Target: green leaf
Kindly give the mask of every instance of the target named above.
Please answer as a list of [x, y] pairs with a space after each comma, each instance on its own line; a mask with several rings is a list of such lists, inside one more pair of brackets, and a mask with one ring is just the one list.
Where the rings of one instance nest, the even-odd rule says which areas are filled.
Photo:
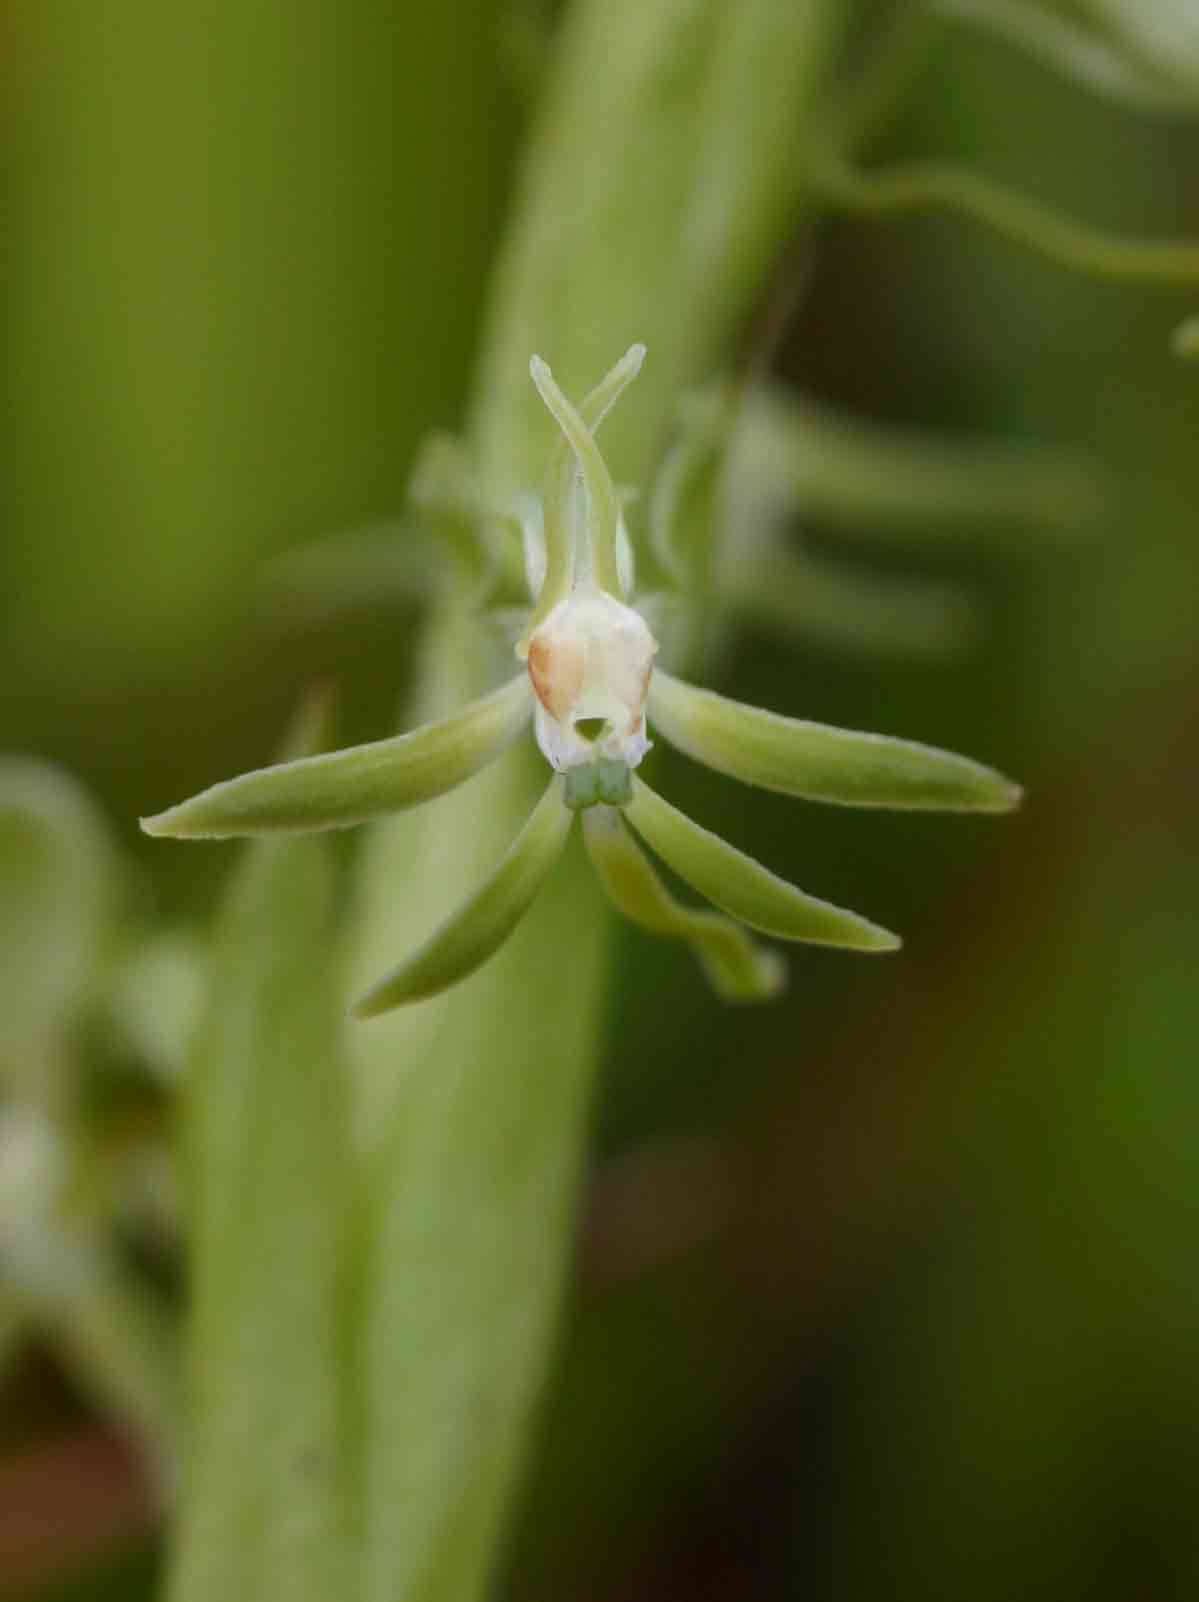
[[280, 627], [302, 627], [340, 613], [389, 606], [414, 610], [427, 604], [440, 579], [434, 544], [410, 515], [405, 519], [383, 521], [317, 538], [288, 551], [267, 564], [262, 575], [266, 606], [278, 611]]
[[792, 796], [845, 805], [902, 809], [1004, 812], [1020, 804], [1021, 788], [994, 770], [968, 758], [924, 744], [873, 733], [844, 730], [788, 717], [728, 699], [657, 672], [650, 687], [650, 719], [669, 742], [699, 762], [753, 785]]
[[416, 952], [371, 988], [354, 1006], [355, 1016], [369, 1018], [410, 1002], [427, 999], [465, 978], [495, 953], [515, 929], [562, 852], [574, 815], [564, 804], [562, 779], [556, 776], [491, 878]]
[[27, 757], [0, 758], [0, 1079], [42, 1078], [63, 1067], [70, 1032], [94, 982], [115, 922], [121, 888], [120, 863], [104, 819], [82, 787], [63, 771]]
[[732, 456], [736, 502], [751, 519], [765, 500], [767, 513], [793, 515], [857, 535], [897, 533], [922, 540], [959, 539], [963, 533], [1032, 529], [1073, 538], [1095, 526], [1102, 512], [1103, 482], [1096, 464], [1063, 448], [987, 440], [953, 439], [853, 419], [775, 386], [764, 386], [747, 399]]
[[813, 145], [808, 153], [808, 178], [830, 203], [851, 212], [872, 215], [900, 214], [913, 211], [951, 211], [980, 223], [1060, 267], [1112, 282], [1187, 284], [1199, 283], [1199, 242], [1115, 235], [1078, 221], [974, 173], [938, 162], [912, 162], [879, 172], [856, 169], [836, 155]]
[[192, 1199], [191, 1351], [194, 1413], [184, 1496], [168, 1595], [176, 1602], [319, 1602], [348, 1594], [343, 1544], [345, 1512], [339, 1387], [343, 1374], [336, 1299], [347, 1184], [346, 1079], [339, 1036], [342, 1008], [335, 986], [332, 865], [324, 841], [288, 839], [256, 843], [238, 866], [219, 921], [209, 999], [188, 1075]]
[[480, 770], [516, 738], [530, 718], [532, 702], [527, 677], [522, 673], [499, 689], [447, 717], [400, 736], [261, 769], [218, 784], [159, 815], [142, 820], [142, 828], [151, 835], [181, 838], [216, 838], [345, 827], [385, 813], [410, 807], [448, 791]]
[[163, 1299], [135, 1276], [113, 1248], [104, 1221], [88, 1214], [73, 1193], [72, 1149], [57, 1125], [31, 1103], [15, 1102], [0, 1110], [0, 1307], [18, 1333], [32, 1330], [48, 1337], [76, 1384], [123, 1430], [136, 1437], [165, 1492], [173, 1492], [177, 1480], [180, 1415], [177, 1330]]
[[624, 809], [626, 817], [654, 850], [692, 887], [734, 918], [762, 932], [783, 939], [875, 952], [896, 950], [901, 942], [897, 936], [856, 914], [803, 893], [709, 831], [694, 823], [635, 777], [633, 801]]
[[670, 894], [614, 808], [596, 807], [585, 813], [583, 827], [587, 850], [604, 886], [618, 909], [632, 922], [654, 934], [683, 940], [692, 947], [715, 991], [726, 1001], [765, 1001], [776, 997], [785, 985], [785, 967], [778, 953], [754, 942], [740, 925], [717, 913], [683, 905]]
[[[580, 843], [569, 840], [559, 867], [507, 944], [459, 990], [351, 1033], [361, 1066], [364, 1135], [375, 1157], [364, 1271], [361, 1411], [363, 1602], [474, 1602], [494, 1589], [496, 1560], [546, 1373], [571, 1243], [589, 1096], [601, 1059], [605, 956], [611, 923]], [[707, 0], [683, 8], [673, 0], [581, 0], [566, 7], [494, 276], [470, 431], [482, 482], [502, 498], [540, 482], [552, 431], [528, 376], [529, 351], [544, 349], [567, 393], [576, 395], [635, 334], [654, 352], [633, 394], [605, 427], [605, 454], [619, 482], [645, 483], [681, 389], [706, 377], [726, 359], [782, 243], [800, 222], [793, 157], [847, 14], [838, 0], [782, 6], [775, 0]], [[366, 980], [420, 931], [429, 907], [464, 896], [522, 822], [545, 775], [531, 750], [518, 749], [440, 806], [391, 819], [372, 830], [362, 881], [365, 933], [358, 969]]]
[[860, 572], [843, 564], [825, 561], [780, 545], [755, 553], [751, 559], [729, 561], [719, 587], [722, 598], [746, 617], [792, 638], [799, 636], [835, 650], [875, 656], [940, 656], [965, 647], [976, 637], [979, 620], [969, 598], [949, 585]]
[[178, 1489], [181, 1441], [183, 1434], [178, 1318], [159, 1293], [134, 1276], [106, 1241], [84, 1238], [59, 1242], [68, 1272], [58, 1294], [33, 1303], [31, 1316], [47, 1331], [74, 1381], [108, 1417], [138, 1440], [165, 1497]]
[[[486, 1593], [549, 1360], [572, 1240], [587, 1113], [602, 1041], [605, 957], [610, 929], [594, 874], [576, 838], [572, 839], [532, 907], [501, 950], [457, 989], [350, 1031], [360, 1068], [362, 1141], [367, 1152], [369, 1207], [361, 1256], [362, 1335], [356, 1436], [361, 1441], [362, 1585], [365, 1602], [473, 1602]], [[428, 908], [465, 893], [504, 847], [544, 786], [545, 765], [531, 748], [517, 747], [480, 778], [477, 796], [460, 790], [438, 808], [393, 818], [373, 829], [361, 879], [369, 917], [355, 971], [367, 979], [427, 926]]]
[[738, 393], [732, 389], [713, 388], [686, 397], [679, 409], [676, 439], [664, 457], [654, 477], [649, 509], [649, 543], [656, 561], [675, 586], [695, 598], [710, 590], [716, 535], [724, 510], [723, 481]]
[[530, 350], [544, 350], [567, 394], [580, 392], [633, 334], [653, 353], [633, 395], [605, 431], [605, 454], [617, 480], [646, 485], [680, 394], [725, 364], [783, 244], [811, 212], [797, 177], [793, 152], [805, 144], [851, 13], [840, 0], [781, 5], [778, 0], [694, 0], [584, 0], [565, 8], [555, 42], [554, 72], [544, 92], [515, 197], [513, 218], [496, 266], [476, 395], [475, 438], [483, 481], [516, 492], [539, 480], [548, 433], [526, 373]]
[[1083, 0], [1084, 7], [1113, 32], [1128, 51], [1135, 54], [1145, 65], [1171, 81], [1189, 98], [1192, 105], [1199, 104], [1199, 16], [1191, 0]]
[[1177, 327], [1172, 337], [1172, 350], [1179, 358], [1191, 360], [1199, 358], [1199, 316], [1192, 316]]
[[179, 931], [155, 934], [134, 947], [112, 976], [107, 995], [107, 1010], [120, 1040], [132, 1051], [142, 1066], [166, 1084], [174, 1085], [182, 1081], [208, 982], [208, 952], [197, 939]]
[[1146, 111], [1171, 114], [1199, 109], [1193, 92], [1189, 94], [1152, 64], [1092, 28], [1031, 0], [933, 0], [934, 8], [947, 17], [987, 29], [1010, 44], [1108, 98]]

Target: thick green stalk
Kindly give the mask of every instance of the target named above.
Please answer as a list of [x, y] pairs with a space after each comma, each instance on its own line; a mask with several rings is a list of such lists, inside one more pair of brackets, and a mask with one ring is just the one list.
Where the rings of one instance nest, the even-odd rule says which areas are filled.
[[[596, 1069], [605, 971], [606, 915], [576, 839], [521, 927], [493, 960], [455, 992], [359, 1029], [360, 1130], [372, 1169], [359, 1252], [359, 1381], [352, 1446], [361, 1519], [362, 1597], [368, 1602], [470, 1602], [486, 1587], [523, 1455], [530, 1414], [545, 1368], [569, 1248], [589, 1093]], [[645, 483], [682, 387], [708, 376], [728, 351], [797, 221], [794, 153], [826, 68], [842, 4], [820, 0], [582, 0], [567, 13], [495, 282], [474, 400], [472, 437], [484, 485], [495, 495], [538, 485], [553, 438], [527, 370], [531, 353], [543, 354], [570, 395], [584, 394], [633, 339], [650, 346], [635, 398], [607, 427], [617, 482]], [[443, 801], [375, 828], [366, 857], [356, 978], [366, 983], [402, 955], [490, 873], [534, 804], [539, 761], [529, 743]], [[447, 615], [432, 625], [420, 714], [434, 716], [482, 689], [483, 652], [464, 621]]]
[[329, 955], [333, 907], [332, 868], [322, 839], [256, 841], [242, 856], [220, 921], [209, 1004], [191, 1062], [188, 1087], [194, 1269], [191, 1317], [192, 1428], [168, 1592], [171, 1602], [322, 1602], [346, 1594], [342, 1544], [344, 1507], [338, 1390], [339, 1355], [335, 1297], [346, 1171], [343, 1108], [346, 1086], [339, 1045], [340, 1023]]

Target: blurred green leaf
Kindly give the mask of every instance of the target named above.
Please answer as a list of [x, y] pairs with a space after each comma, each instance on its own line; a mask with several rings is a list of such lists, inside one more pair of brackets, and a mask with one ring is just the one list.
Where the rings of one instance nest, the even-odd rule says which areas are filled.
[[1015, 808], [1021, 797], [1021, 788], [992, 769], [963, 756], [920, 743], [867, 732], [851, 731], [791, 718], [696, 688], [660, 671], [654, 675], [649, 702], [651, 720], [671, 744], [706, 765], [747, 783], [796, 797], [843, 805], [905, 809], [1001, 812]]
[[809, 178], [831, 206], [866, 215], [884, 215], [926, 211], [947, 211], [978, 222], [1062, 268], [1114, 282], [1174, 285], [1199, 284], [1199, 244], [1194, 241], [1117, 235], [1059, 213], [980, 174], [938, 162], [912, 162], [873, 172], [853, 167], [831, 151], [817, 148], [808, 157]]
[[772, 0], [583, 0], [566, 8], [516, 198], [511, 226], [495, 272], [472, 430], [485, 482], [504, 494], [536, 484], [551, 436], [527, 377], [530, 353], [541, 352], [567, 394], [581, 393], [632, 338], [644, 340], [651, 355], [631, 400], [606, 430], [606, 454], [617, 481], [645, 485], [680, 395], [727, 359], [729, 342], [761, 290], [777, 251], [798, 225], [805, 197], [790, 154], [803, 144], [814, 105], [857, 4], [826, 0], [783, 6]]
[[[473, 1602], [489, 1583], [500, 1533], [523, 1460], [530, 1413], [540, 1391], [572, 1229], [572, 1207], [584, 1143], [583, 1116], [596, 1067], [607, 924], [594, 875], [574, 844], [509, 942], [458, 991], [359, 1030], [360, 1128], [377, 1161], [363, 1259], [362, 1397], [363, 1597], [370, 1602]], [[645, 485], [680, 392], [723, 361], [799, 211], [793, 152], [849, 8], [832, 0], [782, 7], [774, 1], [582, 0], [566, 9], [495, 278], [469, 433], [485, 492], [501, 500], [540, 482], [554, 431], [527, 376], [531, 353], [544, 353], [567, 394], [581, 393], [631, 339], [643, 339], [652, 353], [634, 394], [604, 432], [615, 481]], [[436, 812], [393, 819], [375, 829], [363, 868], [363, 935], [355, 966], [365, 980], [421, 933], [430, 909], [464, 896], [528, 813], [535, 759], [516, 749], [467, 790], [448, 796]], [[435, 622], [422, 697], [429, 717], [478, 689], [478, 661]]]
[[522, 673], [494, 692], [433, 723], [396, 737], [260, 769], [217, 785], [141, 823], [147, 834], [180, 838], [217, 838], [346, 827], [390, 811], [411, 807], [446, 792], [480, 770], [516, 738], [530, 718], [532, 701], [527, 677]]
[[14, 1104], [0, 1110], [0, 1297], [5, 1315], [16, 1327], [48, 1335], [82, 1392], [123, 1429], [131, 1432], [146, 1452], [164, 1492], [173, 1490], [177, 1473], [180, 1432], [179, 1380], [175, 1323], [161, 1297], [137, 1279], [113, 1247], [102, 1224], [71, 1204], [71, 1152], [58, 1127], [32, 1105]]
[[121, 886], [120, 866], [112, 838], [99, 811], [78, 783], [61, 770], [27, 757], [0, 757], [0, 1079], [38, 1079], [59, 1067], [67, 1038], [94, 981], [115, 919]]
[[184, 1074], [209, 977], [207, 951], [199, 940], [179, 931], [155, 934], [136, 946], [111, 977], [108, 989], [108, 1010], [120, 1037], [134, 1051], [140, 1063], [167, 1084], [179, 1083]]
[[[933, 9], [948, 17], [984, 28], [1088, 88], [1137, 109], [1163, 114], [1199, 110], [1199, 99], [1183, 87], [1178, 80], [1095, 29], [1032, 0], [933, 0]], [[1141, 5], [1152, 4], [1152, 0], [1140, 0]]]
[[730, 562], [720, 576], [718, 591], [729, 606], [748, 620], [771, 629], [788, 641], [808, 640], [841, 653], [912, 658], [938, 657], [965, 648], [979, 636], [979, 619], [969, 597], [951, 585], [861, 572], [848, 565], [816, 558], [806, 551], [767, 546], [748, 558]]
[[189, 1462], [169, 1595], [177, 1602], [323, 1601], [347, 1594], [340, 1391], [343, 1380], [335, 1300], [348, 1182], [344, 1071], [339, 1041], [340, 1007], [333, 981], [332, 867], [320, 840], [274, 840], [252, 846], [240, 863], [220, 918], [209, 1001], [189, 1073], [193, 1260], [191, 1350], [193, 1405]]
[[[362, 1075], [362, 1140], [367, 1152], [369, 1208], [360, 1255], [361, 1381], [354, 1432], [362, 1507], [362, 1597], [373, 1602], [461, 1602], [482, 1595], [525, 1454], [530, 1411], [540, 1392], [567, 1258], [602, 1016], [600, 983], [607, 930], [594, 877], [575, 840], [569, 846], [527, 915], [496, 955], [453, 992], [362, 1026], [352, 1036]], [[399, 943], [415, 940], [430, 912], [483, 871], [544, 782], [544, 764], [532, 751], [517, 748], [482, 776], [474, 793], [458, 790], [433, 812], [404, 815], [376, 828], [361, 874], [371, 913], [355, 971], [371, 976]]]
[[863, 951], [891, 951], [901, 945], [898, 937], [859, 915], [805, 894], [671, 806], [635, 777], [633, 800], [625, 810], [626, 816], [646, 841], [681, 878], [727, 913], [752, 928], [781, 939], [836, 946]]
[[614, 808], [596, 806], [583, 815], [584, 842], [607, 892], [623, 915], [651, 933], [682, 940], [692, 947], [716, 993], [727, 1001], [765, 1001], [777, 996], [785, 982], [785, 969], [778, 953], [755, 942], [739, 924], [709, 910], [685, 906], [672, 897]]
[[1199, 104], [1199, 14], [1191, 0], [1080, 0], [1083, 7], [1116, 33], [1128, 47], [1163, 76], [1171, 80], [1190, 95], [1193, 103]]
[[1193, 359], [1199, 356], [1199, 315], [1187, 319], [1175, 330], [1172, 341], [1172, 346], [1175, 354], [1184, 359]]
[[748, 397], [738, 429], [733, 456], [735, 507], [740, 500], [751, 518], [764, 499], [768, 509], [857, 534], [898, 535], [959, 541], [963, 534], [1016, 534], [1028, 531], [1073, 539], [1094, 528], [1102, 511], [1106, 484], [1097, 464], [1071, 451], [1046, 445], [939, 437], [927, 431], [903, 430], [846, 416], [775, 386], [764, 386]]

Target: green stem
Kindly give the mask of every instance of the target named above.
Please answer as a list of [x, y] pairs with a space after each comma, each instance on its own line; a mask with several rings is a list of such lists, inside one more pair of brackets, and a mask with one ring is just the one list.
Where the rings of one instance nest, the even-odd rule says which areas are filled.
[[935, 210], [954, 211], [981, 223], [1060, 266], [1114, 282], [1199, 283], [1199, 243], [1132, 237], [1122, 238], [1064, 216], [977, 175], [936, 163], [913, 163], [870, 174], [852, 167], [826, 147], [809, 153], [806, 165], [810, 180], [830, 204], [849, 211], [873, 215]]

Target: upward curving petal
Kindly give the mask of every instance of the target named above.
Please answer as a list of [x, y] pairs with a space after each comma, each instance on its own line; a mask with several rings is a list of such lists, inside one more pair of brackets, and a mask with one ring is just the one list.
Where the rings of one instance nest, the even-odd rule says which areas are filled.
[[[573, 441], [563, 432], [551, 455], [542, 504], [541, 548], [541, 574], [534, 588], [534, 610], [516, 651], [523, 660], [533, 632], [568, 594], [575, 576], [574, 539], [568, 516], [578, 464]], [[635, 343], [585, 398], [578, 409], [578, 418], [592, 436], [623, 391], [639, 372], [646, 353], [644, 345]], [[617, 501], [616, 574], [624, 591], [631, 588], [632, 555], [620, 511], [621, 493], [615, 492]]]
[[623, 809], [627, 818], [648, 843], [681, 878], [731, 916], [753, 928], [777, 938], [875, 952], [896, 950], [901, 943], [898, 937], [861, 916], [804, 893], [681, 813], [634, 776], [632, 801]]
[[916, 810], [1005, 812], [1020, 804], [1022, 789], [993, 769], [958, 754], [913, 741], [789, 718], [693, 687], [659, 670], [650, 685], [649, 714], [660, 733], [681, 751], [712, 768], [753, 785], [797, 797], [845, 805]]
[[497, 951], [515, 928], [537, 894], [564, 847], [574, 815], [564, 804], [563, 780], [556, 776], [492, 876], [413, 954], [372, 987], [352, 1008], [359, 1018], [373, 1017], [404, 1004], [432, 997], [472, 973]]
[[[620, 599], [623, 592], [617, 552], [621, 514], [620, 501], [606, 464], [587, 425], [556, 384], [550, 369], [541, 357], [535, 356], [530, 359], [530, 374], [542, 398], [574, 452], [587, 495], [589, 535], [593, 577], [598, 586]], [[614, 398], [639, 371], [645, 354], [644, 346], [634, 345], [604, 382], [616, 381]]]
[[450, 790], [480, 770], [514, 740], [531, 718], [532, 702], [527, 676], [522, 673], [499, 689], [446, 718], [400, 736], [261, 769], [218, 784], [141, 823], [146, 834], [182, 838], [213, 838], [320, 830], [353, 825], [385, 813], [410, 807]]

